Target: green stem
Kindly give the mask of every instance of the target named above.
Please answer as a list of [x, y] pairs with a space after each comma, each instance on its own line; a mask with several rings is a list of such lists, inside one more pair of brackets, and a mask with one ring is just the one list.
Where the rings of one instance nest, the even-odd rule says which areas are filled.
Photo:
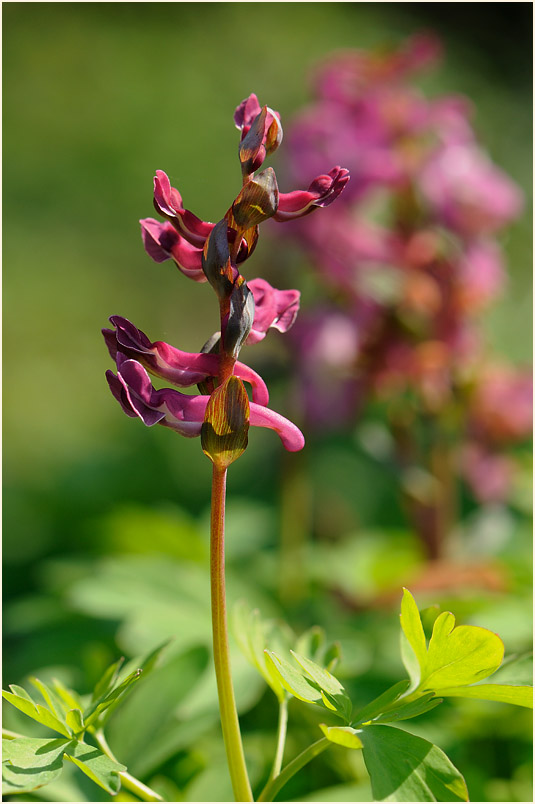
[[213, 649], [222, 729], [231, 779], [236, 801], [242, 802], [253, 801], [252, 794], [246, 767], [231, 677], [226, 610], [224, 541], [226, 469], [213, 465], [211, 525], [210, 567], [211, 583]]
[[271, 802], [280, 789], [288, 782], [290, 778], [310, 761], [328, 748], [331, 744], [327, 738], [322, 738], [307, 748], [286, 766], [276, 778], [268, 781], [257, 800], [259, 802]]
[[[163, 801], [163, 798], [149, 787], [141, 782], [129, 773], [127, 771], [118, 773], [123, 787], [133, 793], [143, 801], [151, 802], [154, 801]], [[111, 750], [102, 731], [97, 731], [93, 735], [100, 749], [113, 761], [118, 761]]]
[[279, 704], [279, 713], [277, 735], [277, 744], [276, 751], [272, 768], [269, 778], [269, 782], [273, 780], [280, 774], [286, 738], [288, 717], [288, 698], [285, 696]]

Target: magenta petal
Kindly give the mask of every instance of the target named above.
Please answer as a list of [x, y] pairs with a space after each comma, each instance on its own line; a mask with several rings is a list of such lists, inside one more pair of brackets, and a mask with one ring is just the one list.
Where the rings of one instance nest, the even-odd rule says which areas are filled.
[[[160, 236], [167, 226], [174, 232], [173, 227], [168, 223], [163, 224], [151, 218], [140, 220], [143, 243], [147, 254], [158, 263], [159, 263], [171, 258], [169, 251], [164, 250], [160, 244]], [[177, 238], [179, 236], [175, 233]]]
[[267, 406], [269, 402], [269, 393], [266, 385], [263, 379], [253, 370], [251, 368], [240, 362], [236, 362], [234, 368], [234, 374], [242, 380], [249, 383], [252, 388], [252, 398], [253, 402], [261, 406]]
[[166, 173], [161, 170], [157, 170], [154, 179], [154, 200], [155, 204], [162, 215], [173, 217], [183, 211], [183, 207], [181, 195], [175, 188], [171, 187], [169, 179]]
[[202, 268], [202, 249], [193, 245], [178, 233], [171, 223], [167, 222], [161, 223], [154, 219], [148, 218], [140, 221], [144, 245], [147, 252], [156, 262], [162, 262], [172, 257], [179, 268], [186, 276], [198, 282], [203, 282], [207, 281]]
[[250, 424], [254, 426], [266, 427], [275, 430], [281, 439], [283, 445], [288, 451], [292, 452], [301, 450], [304, 446], [305, 440], [303, 435], [297, 426], [279, 414], [266, 407], [260, 406], [254, 403], [250, 403]]
[[279, 290], [273, 287], [265, 280], [259, 278], [248, 281], [248, 285], [253, 294], [255, 305], [255, 312], [253, 326], [246, 343], [251, 344], [261, 341], [265, 336], [268, 329], [272, 327], [277, 329], [281, 332], [286, 332], [293, 324], [297, 315], [299, 307], [300, 293], [296, 290]]
[[316, 207], [325, 207], [331, 204], [340, 194], [349, 180], [349, 171], [343, 168], [335, 167], [329, 173], [316, 177], [310, 185], [307, 191], [295, 191], [288, 193], [279, 193], [279, 202], [278, 209], [273, 218], [278, 221], [282, 222], [309, 214]]

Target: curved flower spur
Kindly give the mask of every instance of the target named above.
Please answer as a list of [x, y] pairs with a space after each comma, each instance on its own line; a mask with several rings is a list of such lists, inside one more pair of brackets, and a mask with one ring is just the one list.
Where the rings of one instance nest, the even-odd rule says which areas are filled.
[[[298, 290], [278, 290], [260, 277], [247, 282], [240, 269], [256, 248], [259, 225], [269, 218], [282, 221], [304, 216], [335, 201], [349, 179], [348, 170], [337, 167], [315, 178], [306, 190], [280, 194], [272, 167], [259, 171], [266, 157], [277, 149], [283, 137], [278, 113], [266, 106], [261, 108], [253, 93], [236, 108], [234, 121], [241, 134], [239, 153], [243, 187], [222, 219], [216, 223], [204, 222], [183, 206], [181, 195], [163, 171], [158, 170], [154, 179], [154, 207], [165, 221], [148, 218], [140, 221], [145, 250], [157, 263], [172, 259], [183, 274], [196, 282], [209, 282], [219, 301], [220, 326], [198, 353], [185, 352], [161, 341], [152, 341], [123, 316], [111, 316], [112, 329], [102, 331], [118, 373], [106, 372], [110, 390], [128, 416], [140, 419], [147, 426], [160, 424], [188, 437], [200, 436], [203, 450], [213, 463], [210, 556], [214, 664], [216, 673], [222, 730], [234, 793], [237, 801], [253, 801], [245, 760], [231, 678], [226, 611], [224, 541], [226, 469], [246, 450], [250, 425], [270, 428], [278, 434], [286, 450], [299, 451], [304, 445], [304, 436], [294, 424], [268, 408], [269, 394], [262, 377], [238, 360], [242, 345], [261, 341], [271, 327], [285, 333], [292, 325], [298, 312], [300, 295]], [[181, 388], [197, 385], [200, 393], [191, 396], [171, 388], [154, 389], [149, 373]], [[243, 383], [251, 384], [251, 402]]]

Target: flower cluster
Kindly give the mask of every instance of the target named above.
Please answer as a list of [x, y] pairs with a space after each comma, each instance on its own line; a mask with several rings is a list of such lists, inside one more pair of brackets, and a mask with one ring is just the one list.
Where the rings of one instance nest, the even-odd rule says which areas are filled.
[[[338, 167], [316, 177], [306, 189], [281, 194], [272, 167], [259, 171], [266, 157], [279, 147], [283, 135], [279, 114], [266, 106], [261, 107], [253, 93], [235, 109], [234, 121], [241, 134], [238, 152], [242, 174], [242, 189], [222, 219], [216, 223], [203, 221], [184, 207], [181, 195], [163, 171], [158, 170], [154, 179], [154, 207], [164, 221], [148, 218], [140, 220], [143, 242], [147, 252], [157, 263], [172, 259], [183, 274], [196, 282], [210, 282], [217, 296], [220, 309], [220, 327], [198, 353], [185, 352], [161, 341], [153, 342], [127, 319], [117, 316], [110, 317], [113, 329], [104, 329], [103, 334], [117, 372], [108, 371], [106, 376], [112, 393], [128, 416], [140, 418], [146, 426], [160, 424], [188, 437], [203, 435], [203, 448], [212, 460], [216, 451], [232, 454], [232, 436], [244, 446], [249, 424], [274, 429], [287, 449], [294, 452], [304, 446], [303, 435], [295, 425], [267, 407], [269, 399], [266, 385], [258, 374], [238, 360], [241, 346], [261, 341], [271, 327], [285, 333], [292, 325], [298, 312], [300, 293], [295, 290], [277, 290], [261, 278], [246, 281], [241, 272], [243, 263], [253, 254], [258, 238], [259, 224], [270, 218], [283, 222], [307, 215], [318, 208], [329, 206], [341, 192], [349, 178], [348, 171]], [[197, 385], [200, 393], [195, 395], [185, 394], [172, 388], [155, 389], [149, 375], [153, 375], [181, 388]], [[248, 399], [242, 382], [250, 383], [252, 401]]]
[[[364, 399], [371, 395], [383, 399], [415, 397], [422, 413], [435, 416], [460, 402], [464, 408], [487, 355], [477, 316], [499, 294], [505, 279], [504, 261], [497, 234], [522, 211], [522, 194], [512, 180], [492, 162], [480, 145], [471, 124], [472, 105], [464, 97], [448, 96], [430, 99], [412, 85], [413, 74], [434, 64], [442, 51], [439, 41], [429, 33], [412, 37], [396, 50], [376, 52], [349, 51], [336, 54], [317, 67], [314, 77], [315, 101], [295, 118], [289, 135], [291, 164], [297, 180], [325, 157], [345, 161], [353, 178], [342, 200], [305, 233], [298, 224], [291, 229], [320, 272], [323, 291], [328, 288], [334, 303], [334, 312], [324, 302], [310, 317], [302, 316], [292, 336], [302, 376], [303, 402], [312, 422], [329, 419], [328, 408], [340, 410], [339, 397]], [[343, 320], [344, 338], [324, 361], [318, 330], [341, 329]], [[467, 424], [472, 446], [475, 442], [474, 419], [483, 414], [474, 402]], [[474, 471], [465, 473], [476, 495], [481, 496], [482, 483], [473, 484]], [[318, 416], [318, 402], [324, 399], [327, 407], [324, 417]], [[511, 403], [502, 416], [514, 418], [516, 405]], [[326, 390], [324, 371], [329, 370], [332, 381]], [[523, 417], [523, 437], [530, 431]], [[355, 413], [357, 405], [349, 405], [348, 414]], [[330, 368], [334, 359], [338, 367], [334, 374]], [[510, 394], [518, 393], [514, 382]], [[316, 379], [309, 369], [316, 366]]]

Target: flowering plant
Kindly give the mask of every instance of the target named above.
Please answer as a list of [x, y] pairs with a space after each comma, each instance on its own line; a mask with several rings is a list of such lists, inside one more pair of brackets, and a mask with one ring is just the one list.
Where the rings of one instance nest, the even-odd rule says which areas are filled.
[[[112, 329], [102, 330], [117, 372], [107, 371], [109, 388], [125, 413], [150, 427], [158, 423], [186, 437], [200, 436], [203, 450], [213, 464], [210, 561], [213, 651], [222, 731], [235, 800], [254, 801], [240, 733], [230, 665], [225, 586], [225, 496], [227, 469], [247, 448], [249, 425], [272, 428], [290, 453], [302, 449], [305, 439], [295, 424], [268, 408], [268, 389], [259, 375], [238, 360], [242, 346], [262, 340], [271, 327], [285, 333], [293, 323], [300, 303], [297, 290], [275, 290], [263, 278], [247, 281], [240, 271], [257, 244], [259, 224], [271, 217], [285, 222], [329, 205], [339, 196], [349, 178], [347, 170], [337, 167], [313, 180], [306, 191], [279, 193], [273, 170], [257, 171], [283, 138], [278, 114], [251, 95], [238, 106], [234, 118], [241, 135], [239, 154], [244, 186], [222, 219], [215, 224], [202, 221], [183, 207], [181, 196], [161, 170], [154, 179], [154, 202], [165, 223], [151, 218], [140, 221], [146, 252], [158, 263], [171, 258], [186, 277], [211, 284], [218, 298], [220, 327], [197, 353], [185, 352], [160, 341], [153, 342], [124, 317], [111, 316]], [[332, 674], [340, 655], [336, 645], [327, 648], [317, 628], [297, 638], [285, 627], [267, 623], [243, 606], [235, 609], [234, 624], [237, 641], [277, 697], [279, 712], [275, 757], [269, 777], [255, 795], [257, 801], [271, 801], [294, 774], [332, 744], [362, 751], [377, 800], [468, 800], [464, 777], [438, 747], [391, 724], [432, 710], [446, 697], [472, 697], [530, 706], [530, 688], [521, 685], [477, 684], [500, 668], [504, 645], [493, 632], [471, 626], [455, 627], [452, 613], [434, 614], [429, 644], [415, 599], [405, 590], [401, 612], [403, 659], [409, 678], [399, 682], [364, 707], [355, 707], [341, 682]], [[112, 796], [123, 786], [144, 801], [163, 800], [159, 794], [135, 777], [115, 758], [104, 734], [110, 713], [118, 707], [142, 677], [151, 671], [163, 646], [123, 670], [121, 660], [109, 668], [89, 696], [80, 696], [56, 680], [50, 686], [35, 678], [31, 680], [44, 702], [37, 702], [27, 690], [14, 684], [2, 694], [9, 703], [60, 737], [28, 737], [6, 731], [4, 751], [4, 783], [7, 794], [32, 792], [61, 775], [64, 760], [72, 763]], [[319, 707], [326, 722], [319, 725], [323, 735], [283, 767], [289, 703], [292, 698]], [[199, 394], [185, 394], [172, 388], [155, 389], [150, 374], [180, 388], [198, 385]], [[244, 383], [251, 385], [250, 401]]]

